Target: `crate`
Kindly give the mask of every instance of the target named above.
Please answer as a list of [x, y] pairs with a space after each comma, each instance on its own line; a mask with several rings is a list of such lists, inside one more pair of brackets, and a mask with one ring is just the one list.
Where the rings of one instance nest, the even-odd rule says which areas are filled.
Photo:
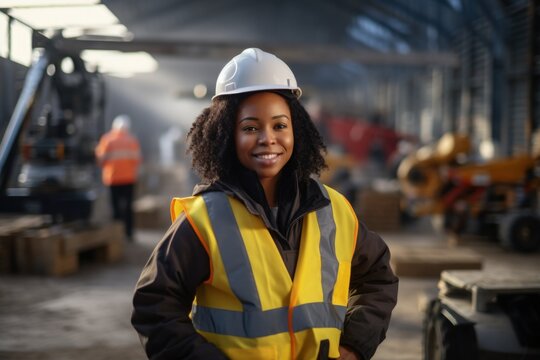
[[51, 217], [47, 215], [30, 215], [2, 214], [0, 217], [0, 273], [13, 273], [17, 271], [15, 259], [16, 257], [16, 238], [24, 231], [43, 227], [51, 223]]
[[97, 226], [65, 224], [39, 229], [23, 231], [15, 240], [15, 255], [16, 269], [18, 273], [49, 275], [54, 276], [62, 276], [74, 273], [79, 269], [81, 255], [86, 254], [92, 254], [91, 259], [107, 263], [115, 262], [122, 257], [124, 245], [124, 236], [122, 224], [118, 222], [114, 222]]
[[359, 218], [370, 230], [378, 232], [390, 232], [399, 230], [401, 226], [401, 209], [400, 204], [401, 200], [401, 196], [399, 192], [384, 192], [373, 190], [364, 190], [358, 194], [355, 206], [355, 210]]

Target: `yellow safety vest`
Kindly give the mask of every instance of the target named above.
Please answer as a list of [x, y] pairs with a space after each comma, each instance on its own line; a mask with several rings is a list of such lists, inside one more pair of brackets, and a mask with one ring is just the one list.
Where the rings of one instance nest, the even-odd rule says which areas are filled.
[[329, 198], [332, 204], [309, 214], [304, 217], [298, 262], [293, 281], [271, 236], [260, 217], [250, 213], [242, 202], [221, 192], [210, 192], [188, 198], [174, 198], [171, 204], [171, 215], [173, 220], [183, 212], [206, 250], [210, 260], [210, 277], [196, 290], [196, 300], [192, 310], [192, 320], [197, 331], [232, 359], [316, 359], [321, 341], [329, 341], [329, 358], [339, 358], [339, 342], [344, 321], [348, 298], [351, 264], [357, 237], [358, 221], [350, 204], [343, 196], [331, 188], [321, 185], [321, 189]]

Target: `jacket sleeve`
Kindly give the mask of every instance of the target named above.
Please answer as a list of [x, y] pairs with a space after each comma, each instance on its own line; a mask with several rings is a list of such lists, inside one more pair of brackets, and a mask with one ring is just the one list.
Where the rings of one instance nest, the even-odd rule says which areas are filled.
[[353, 350], [365, 360], [370, 359], [374, 354], [378, 346], [385, 338], [389, 324], [391, 313], [397, 302], [398, 284], [398, 279], [394, 274], [390, 266], [390, 253], [388, 247], [379, 235], [368, 230], [364, 224], [360, 223], [356, 248], [352, 263], [351, 273], [349, 303], [345, 320], [344, 329], [341, 340], [341, 344], [347, 346]]
[[104, 134], [100, 139], [94, 151], [94, 154], [97, 162], [99, 166], [103, 166], [104, 162], [104, 157], [106, 152], [109, 145], [107, 134]]
[[143, 270], [137, 283], [133, 300], [132, 324], [138, 333], [144, 348], [149, 359], [161, 360], [166, 359], [226, 359], [225, 355], [216, 347], [195, 331], [189, 315], [195, 295], [196, 287], [209, 277], [209, 258], [183, 213], [169, 229], [161, 241], [154, 250]]

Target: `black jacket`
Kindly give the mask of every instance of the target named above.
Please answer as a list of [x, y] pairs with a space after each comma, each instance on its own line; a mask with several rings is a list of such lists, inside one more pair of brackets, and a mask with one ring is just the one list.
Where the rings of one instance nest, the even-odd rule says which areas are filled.
[[[181, 213], [154, 250], [142, 272], [134, 293], [132, 323], [139, 334], [147, 355], [151, 359], [226, 359], [225, 355], [195, 331], [189, 316], [197, 287], [209, 277], [209, 258], [185, 216]], [[371, 358], [379, 344], [385, 337], [391, 314], [397, 300], [398, 280], [389, 266], [390, 253], [383, 240], [360, 223], [357, 244], [352, 264], [349, 301], [341, 343], [352, 349], [365, 360]], [[219, 181], [210, 185], [197, 185], [193, 194], [200, 194], [207, 191], [222, 191], [243, 201], [249, 211], [261, 216], [273, 237], [289, 272], [293, 276], [297, 261], [303, 216], [326, 205], [330, 202], [323, 194], [314, 180], [301, 185], [292, 174], [279, 187], [278, 199], [279, 211], [276, 219], [268, 206], [258, 179], [253, 173], [247, 172], [238, 176], [236, 181]]]

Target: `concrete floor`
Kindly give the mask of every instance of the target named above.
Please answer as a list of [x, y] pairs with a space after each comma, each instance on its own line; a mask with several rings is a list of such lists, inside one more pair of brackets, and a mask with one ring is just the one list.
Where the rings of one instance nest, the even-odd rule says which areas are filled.
[[[150, 252], [161, 236], [162, 231], [138, 231], [136, 244], [128, 244], [123, 262], [111, 265], [85, 263], [77, 274], [63, 278], [50, 278], [34, 276], [0, 276], [0, 359], [80, 360], [121, 359], [146, 359], [136, 334], [130, 325], [131, 299], [133, 287]], [[421, 334], [422, 314], [418, 309], [418, 299], [422, 294], [436, 291], [437, 278], [426, 279], [401, 277], [399, 298], [385, 342], [380, 346], [374, 360], [421, 360]], [[496, 245], [481, 243], [468, 246], [484, 257], [484, 268], [490, 270], [511, 271], [515, 269], [540, 270], [540, 253], [524, 255], [506, 252]], [[427, 226], [416, 226], [394, 234], [382, 234], [391, 249], [403, 246], [446, 246], [444, 236], [436, 234]]]

